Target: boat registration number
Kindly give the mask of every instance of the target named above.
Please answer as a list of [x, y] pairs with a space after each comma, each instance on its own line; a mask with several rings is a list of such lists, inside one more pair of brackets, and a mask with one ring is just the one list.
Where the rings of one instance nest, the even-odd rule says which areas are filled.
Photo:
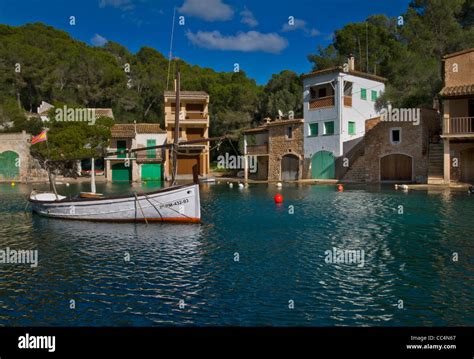
[[189, 199], [182, 199], [184, 200], [180, 200], [170, 203], [168, 203], [160, 205], [160, 209], [164, 208], [168, 208], [172, 207], [179, 206], [189, 203]]

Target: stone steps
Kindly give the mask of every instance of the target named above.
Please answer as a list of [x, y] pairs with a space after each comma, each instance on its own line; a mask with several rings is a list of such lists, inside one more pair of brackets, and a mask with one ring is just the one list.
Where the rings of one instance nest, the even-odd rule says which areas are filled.
[[430, 144], [429, 150], [428, 179], [428, 184], [444, 184], [444, 151], [443, 144]]

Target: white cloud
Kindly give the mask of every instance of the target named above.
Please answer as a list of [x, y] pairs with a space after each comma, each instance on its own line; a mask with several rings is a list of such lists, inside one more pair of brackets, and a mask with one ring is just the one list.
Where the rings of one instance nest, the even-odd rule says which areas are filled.
[[209, 22], [218, 21], [224, 21], [229, 20], [233, 17], [234, 13], [232, 7], [222, 2], [222, 0], [185, 0], [184, 4], [178, 9], [180, 13], [190, 16], [199, 18]]
[[285, 32], [300, 30], [304, 32], [307, 35], [312, 37], [320, 35], [320, 31], [314, 28], [309, 28], [306, 21], [301, 19], [296, 19], [296, 17], [292, 23], [289, 21], [284, 24], [283, 23], [282, 31]]
[[254, 27], [258, 25], [258, 21], [256, 19], [254, 15], [251, 11], [246, 8], [240, 12], [241, 18], [242, 16], [241, 22], [251, 27]]
[[279, 53], [288, 46], [288, 42], [286, 39], [275, 33], [268, 33], [266, 34], [255, 31], [244, 32], [240, 32], [235, 35], [224, 36], [218, 31], [207, 32], [201, 31], [194, 33], [189, 31], [186, 34], [187, 37], [194, 45], [205, 48], [210, 49], [237, 51], [248, 52], [258, 52]]
[[130, 10], [132, 10], [135, 6], [132, 2], [131, 0], [99, 0], [99, 7], [102, 8], [109, 6], [117, 8], [125, 11]]
[[108, 41], [107, 39], [99, 34], [95, 34], [93, 38], [91, 39], [91, 43], [95, 46], [104, 46]]

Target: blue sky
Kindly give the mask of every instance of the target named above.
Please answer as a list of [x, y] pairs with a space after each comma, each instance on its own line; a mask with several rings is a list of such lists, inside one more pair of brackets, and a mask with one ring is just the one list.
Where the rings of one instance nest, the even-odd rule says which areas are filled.
[[[150, 46], [168, 56], [173, 12], [177, 7], [173, 51], [174, 55], [190, 63], [212, 68], [218, 71], [233, 71], [235, 62], [260, 84], [266, 83], [272, 74], [288, 68], [298, 73], [311, 71], [311, 65], [307, 59], [307, 55], [315, 52], [318, 46], [330, 43], [333, 32], [348, 23], [362, 21], [369, 15], [383, 13], [389, 16], [397, 16], [406, 11], [409, 0], [246, 0], [70, 0], [0, 0], [0, 24], [19, 25], [31, 22], [42, 22], [68, 32], [75, 38], [92, 45], [99, 45], [109, 39], [127, 47], [130, 51], [135, 52], [143, 46]], [[77, 23], [73, 26], [69, 25], [69, 16], [75, 16]], [[178, 25], [179, 16], [184, 16], [184, 25]]]

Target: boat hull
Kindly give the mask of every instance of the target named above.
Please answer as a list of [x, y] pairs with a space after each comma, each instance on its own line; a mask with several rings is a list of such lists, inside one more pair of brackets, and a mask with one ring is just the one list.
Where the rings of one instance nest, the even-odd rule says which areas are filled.
[[50, 201], [37, 200], [34, 193], [29, 197], [33, 212], [46, 217], [74, 220], [105, 222], [181, 222], [197, 223], [201, 221], [199, 188], [197, 184], [162, 189], [156, 192], [120, 197], [115, 197], [96, 199], [84, 199], [70, 200], [66, 199]]

